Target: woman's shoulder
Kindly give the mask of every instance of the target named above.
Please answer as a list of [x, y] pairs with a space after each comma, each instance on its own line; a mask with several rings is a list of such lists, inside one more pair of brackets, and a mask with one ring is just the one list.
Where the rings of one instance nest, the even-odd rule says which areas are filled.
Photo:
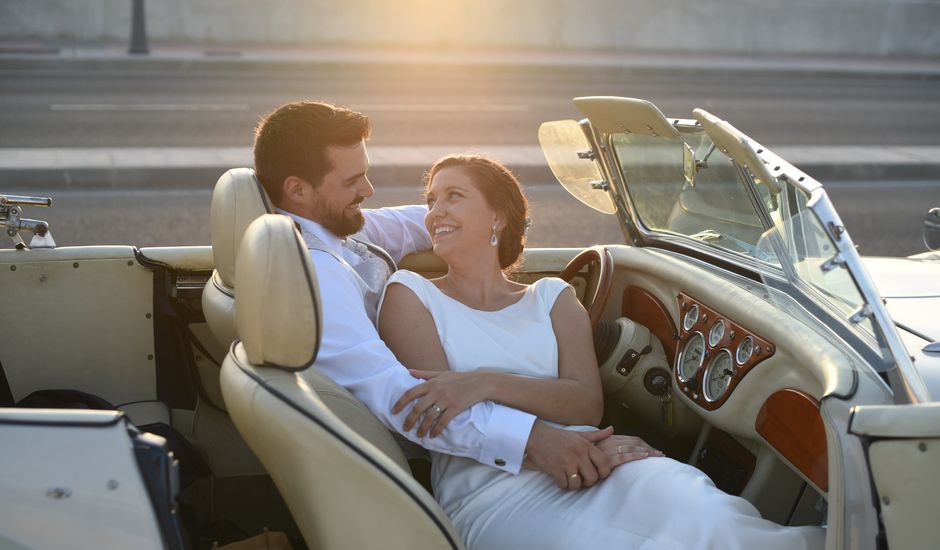
[[[391, 296], [395, 296], [395, 300], [407, 300], [407, 294], [411, 294], [415, 297], [423, 304], [425, 308], [429, 307], [430, 294], [430, 290], [426, 285], [432, 284], [419, 274], [414, 272], [399, 269], [390, 276], [386, 283], [379, 306], [380, 311], [385, 305], [387, 300], [392, 300]], [[409, 290], [410, 292], [402, 290], [403, 294], [395, 289], [396, 284]]]
[[572, 287], [569, 283], [557, 277], [544, 277], [534, 282], [531, 286], [540, 292], [560, 292], [566, 288]]
[[545, 306], [550, 310], [554, 305], [559, 295], [567, 288], [572, 288], [569, 283], [557, 277], [545, 277], [538, 280], [531, 285], [531, 289]]
[[386, 284], [389, 285], [393, 283], [398, 283], [407, 286], [411, 286], [412, 284], [416, 284], [420, 285], [424, 283], [429, 282], [423, 277], [415, 272], [404, 269], [397, 269], [389, 278]]
[[387, 281], [386, 288], [397, 283], [409, 289], [418, 296], [421, 301], [426, 303], [428, 299], [433, 295], [433, 291], [436, 290], [436, 286], [430, 281], [421, 275], [417, 273], [407, 270], [399, 269], [392, 274]]

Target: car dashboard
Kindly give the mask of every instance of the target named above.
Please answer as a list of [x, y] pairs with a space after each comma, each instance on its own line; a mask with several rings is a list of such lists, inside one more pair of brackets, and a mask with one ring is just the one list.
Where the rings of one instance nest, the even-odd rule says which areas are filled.
[[[620, 430], [637, 432], [675, 457], [705, 470], [722, 490], [747, 497], [767, 516], [782, 523], [811, 523], [820, 519], [829, 487], [829, 454], [827, 431], [819, 401], [831, 393], [848, 393], [857, 381], [858, 363], [829, 337], [818, 323], [794, 304], [785, 304], [763, 285], [677, 254], [647, 247], [611, 246], [616, 276], [605, 317], [624, 317], [646, 327], [664, 344], [663, 365], [639, 364], [635, 370], [617, 373], [628, 378], [615, 394], [607, 393], [606, 419]], [[649, 380], [653, 370], [668, 373], [671, 391], [665, 396], [651, 391]]]

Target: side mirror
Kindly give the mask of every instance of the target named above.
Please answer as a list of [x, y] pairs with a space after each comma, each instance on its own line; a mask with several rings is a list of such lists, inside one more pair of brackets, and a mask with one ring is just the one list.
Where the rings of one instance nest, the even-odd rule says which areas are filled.
[[923, 236], [925, 244], [929, 249], [934, 250], [940, 249], [940, 207], [934, 207], [927, 212], [924, 223], [924, 232]]

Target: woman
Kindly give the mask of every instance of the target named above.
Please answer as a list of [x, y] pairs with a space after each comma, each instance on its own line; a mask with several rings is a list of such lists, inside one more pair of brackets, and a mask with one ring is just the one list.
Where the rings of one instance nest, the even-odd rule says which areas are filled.
[[[401, 362], [427, 381], [406, 393], [396, 405], [394, 413], [415, 402], [404, 427], [418, 426], [419, 433], [437, 434], [460, 411], [481, 400], [495, 400], [563, 425], [598, 424], [602, 413], [602, 393], [587, 315], [570, 287], [559, 279], [545, 278], [530, 286], [510, 281], [504, 273], [516, 263], [523, 249], [527, 204], [517, 180], [501, 164], [479, 156], [449, 156], [438, 161], [429, 172], [426, 193], [429, 209], [425, 222], [433, 241], [433, 251], [449, 265], [446, 275], [430, 281], [408, 271], [398, 271], [388, 282], [379, 317], [379, 332]], [[781, 527], [763, 519], [746, 500], [723, 493], [699, 470], [667, 458], [638, 439], [614, 435], [597, 445], [628, 462], [614, 469], [609, 478], [581, 491], [569, 491], [591, 483], [576, 473], [567, 478], [565, 488], [558, 487], [549, 476], [528, 469], [515, 476], [464, 458], [440, 454], [433, 455], [432, 483], [436, 497], [470, 548], [754, 548], [823, 547], [822, 529]], [[589, 426], [568, 426], [572, 429], [595, 429]]]

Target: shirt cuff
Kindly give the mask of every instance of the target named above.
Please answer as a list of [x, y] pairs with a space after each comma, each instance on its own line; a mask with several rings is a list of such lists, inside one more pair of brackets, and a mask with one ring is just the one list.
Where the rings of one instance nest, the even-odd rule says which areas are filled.
[[529, 436], [536, 419], [534, 415], [503, 406], [498, 405], [494, 408], [485, 432], [486, 436], [481, 450], [480, 463], [498, 468], [513, 474], [518, 474], [521, 469]]

